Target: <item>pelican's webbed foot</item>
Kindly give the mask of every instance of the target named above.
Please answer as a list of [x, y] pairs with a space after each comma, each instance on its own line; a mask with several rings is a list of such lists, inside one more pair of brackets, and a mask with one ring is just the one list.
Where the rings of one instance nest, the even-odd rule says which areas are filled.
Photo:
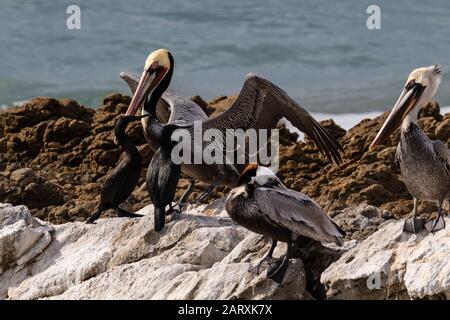
[[446, 222], [443, 214], [441, 213], [436, 216], [438, 217], [428, 219], [425, 223], [425, 227], [429, 232], [433, 233], [446, 228]]
[[289, 265], [289, 259], [286, 254], [282, 259], [279, 260], [272, 266], [267, 270], [267, 277], [276, 282], [280, 285], [284, 278], [284, 277]]
[[268, 251], [258, 263], [254, 266], [249, 268], [248, 271], [254, 273], [258, 275], [260, 274], [260, 269], [262, 265], [266, 262], [268, 262], [270, 265], [272, 262], [272, 255], [275, 248], [277, 244], [277, 241], [273, 240], [272, 241], [271, 246]]
[[283, 281], [284, 277], [289, 265], [289, 260], [291, 256], [292, 247], [292, 243], [287, 243], [287, 249], [286, 253], [282, 259], [278, 261], [272, 266], [267, 270], [267, 278], [271, 279], [279, 284]]
[[414, 196], [413, 202], [414, 200], [413, 206], [413, 210], [410, 215], [405, 221], [403, 231], [410, 233], [416, 234], [421, 232], [424, 228], [424, 220], [421, 218], [417, 217], [418, 198]]
[[419, 217], [414, 216], [405, 220], [403, 231], [410, 233], [416, 234], [421, 232], [424, 228], [424, 221], [423, 219]]

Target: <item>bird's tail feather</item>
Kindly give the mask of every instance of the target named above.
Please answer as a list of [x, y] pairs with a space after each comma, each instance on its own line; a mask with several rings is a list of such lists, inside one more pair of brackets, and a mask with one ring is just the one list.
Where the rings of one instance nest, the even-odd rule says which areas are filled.
[[164, 228], [165, 222], [165, 213], [164, 209], [156, 208], [155, 207], [154, 216], [154, 227], [155, 231], [160, 231]]

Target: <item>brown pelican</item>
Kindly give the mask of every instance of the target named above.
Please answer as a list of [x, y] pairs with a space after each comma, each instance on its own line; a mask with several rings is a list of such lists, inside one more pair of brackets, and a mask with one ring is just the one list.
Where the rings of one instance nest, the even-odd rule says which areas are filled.
[[370, 146], [371, 149], [383, 141], [401, 125], [400, 140], [396, 152], [396, 160], [398, 164], [406, 186], [414, 199], [414, 206], [412, 214], [405, 222], [405, 231], [416, 233], [422, 226], [417, 216], [417, 200], [429, 200], [438, 202], [438, 216], [434, 219], [429, 219], [425, 224], [426, 229], [431, 232], [445, 228], [445, 221], [442, 210], [442, 201], [450, 198], [450, 151], [444, 143], [438, 140], [432, 142], [421, 130], [417, 124], [417, 117], [419, 110], [429, 102], [436, 92], [441, 81], [441, 67], [436, 65], [416, 69], [412, 71], [401, 94], [385, 122]]
[[138, 120], [148, 115], [143, 116], [121, 116], [116, 123], [115, 128], [115, 136], [118, 142], [123, 148], [124, 152], [124, 156], [118, 166], [109, 173], [102, 188], [100, 196], [100, 200], [97, 211], [88, 218], [87, 223], [92, 223], [99, 218], [102, 212], [111, 208], [118, 212], [118, 216], [125, 217], [138, 217], [142, 215], [128, 212], [118, 206], [130, 196], [138, 182], [140, 174], [140, 169], [142, 164], [141, 157], [137, 149], [128, 138], [125, 132], [128, 124], [132, 121]]
[[233, 189], [226, 199], [225, 207], [228, 214], [235, 222], [256, 233], [272, 238], [272, 246], [256, 267], [258, 273], [261, 263], [271, 258], [278, 241], [287, 242], [287, 252], [280, 262], [266, 272], [268, 277], [280, 283], [283, 279], [292, 251], [292, 246], [306, 237], [325, 243], [332, 243], [341, 244], [344, 233], [323, 211], [317, 203], [302, 193], [286, 188], [273, 172], [268, 168], [259, 166], [255, 164], [250, 164], [244, 170], [239, 179], [239, 186]]
[[[284, 117], [313, 140], [321, 152], [325, 154], [329, 160], [333, 160], [339, 164], [342, 160], [339, 152], [340, 146], [312, 116], [292, 99], [282, 90], [267, 80], [249, 73], [246, 78], [242, 89], [234, 104], [227, 110], [221, 114], [211, 119], [202, 119], [202, 127], [203, 131], [213, 128], [219, 130], [225, 135], [226, 129], [271, 129], [276, 128], [277, 123]], [[156, 107], [160, 99], [168, 101], [163, 95], [169, 84], [173, 73], [174, 61], [170, 52], [165, 49], [160, 49], [153, 52], [147, 57], [142, 74], [126, 114], [131, 115], [135, 114], [140, 106], [144, 104], [142, 112], [157, 117]], [[182, 171], [191, 178], [213, 185], [221, 184], [228, 186], [235, 186], [241, 167], [234, 168], [230, 166], [203, 163], [199, 164], [182, 164]], [[191, 121], [198, 120], [198, 116], [191, 114], [194, 102], [176, 96], [177, 103], [170, 103], [171, 115], [168, 123], [175, 123], [176, 119], [180, 120], [179, 124], [187, 124]], [[146, 136], [150, 136], [147, 126], [148, 118], [142, 122]]]

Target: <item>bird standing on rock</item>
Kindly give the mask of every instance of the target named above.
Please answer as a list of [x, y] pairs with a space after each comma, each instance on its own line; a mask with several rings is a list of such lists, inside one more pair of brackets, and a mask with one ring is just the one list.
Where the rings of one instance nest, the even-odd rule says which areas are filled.
[[404, 231], [415, 233], [423, 229], [423, 223], [417, 217], [417, 200], [429, 200], [438, 202], [438, 216], [425, 222], [425, 228], [431, 232], [437, 231], [445, 228], [445, 220], [442, 208], [443, 200], [450, 198], [450, 149], [440, 140], [431, 141], [417, 125], [417, 117], [421, 108], [430, 102], [441, 82], [441, 66], [435, 65], [416, 69], [412, 71], [407, 80], [404, 89], [371, 145], [370, 150], [385, 140], [400, 126], [400, 140], [396, 150], [395, 160], [399, 166], [405, 185], [414, 198], [414, 206], [412, 214], [405, 222]]
[[136, 186], [139, 180], [142, 163], [141, 157], [138, 150], [129, 139], [125, 133], [127, 126], [130, 122], [135, 121], [147, 116], [121, 116], [116, 123], [115, 128], [115, 136], [118, 142], [123, 148], [124, 152], [124, 156], [120, 163], [109, 173], [102, 188], [100, 196], [100, 200], [97, 211], [88, 218], [87, 223], [92, 223], [99, 218], [102, 212], [108, 209], [113, 209], [117, 212], [119, 217], [140, 217], [141, 215], [129, 212], [119, 207], [131, 194]]
[[[181, 174], [181, 164], [176, 164], [172, 161], [171, 154], [175, 143], [171, 138], [172, 133], [180, 127], [172, 124], [161, 125], [158, 121], [150, 116], [148, 127], [153, 136], [157, 137], [160, 142], [160, 146], [156, 151], [148, 167], [146, 179], [147, 190], [154, 207], [154, 227], [155, 231], [161, 231], [164, 227], [165, 223], [166, 207], [169, 206], [169, 212], [175, 214], [172, 205], [176, 190], [177, 185]], [[180, 199], [180, 203], [185, 200]]]
[[256, 266], [257, 274], [262, 263], [270, 260], [278, 241], [287, 242], [287, 250], [285, 256], [267, 270], [267, 276], [278, 283], [282, 283], [292, 252], [292, 247], [299, 241], [303, 241], [305, 237], [324, 243], [334, 243], [341, 245], [344, 233], [323, 211], [318, 204], [306, 195], [287, 188], [269, 168], [260, 166], [256, 164], [249, 164], [242, 173], [239, 180], [240, 185], [232, 190], [226, 200], [225, 209], [233, 221], [256, 233], [272, 238], [272, 244], [268, 252]]

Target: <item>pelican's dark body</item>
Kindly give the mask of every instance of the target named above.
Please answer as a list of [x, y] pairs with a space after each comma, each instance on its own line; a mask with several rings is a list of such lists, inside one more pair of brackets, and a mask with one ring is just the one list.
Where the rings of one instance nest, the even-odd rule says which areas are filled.
[[[334, 242], [340, 246], [339, 237], [343, 234], [342, 230], [323, 213], [318, 205], [306, 196], [298, 192], [292, 190], [275, 187], [256, 187], [251, 184], [250, 184], [233, 189], [235, 196], [231, 195], [227, 198], [225, 207], [228, 214], [235, 222], [256, 233], [267, 236], [274, 240], [289, 243], [293, 243], [300, 237], [305, 236], [321, 242]], [[267, 214], [268, 209], [262, 201], [262, 197], [267, 202], [279, 200], [280, 204], [284, 202], [288, 207], [290, 199], [296, 201], [297, 208], [292, 207], [292, 211], [300, 211], [298, 212], [291, 212], [291, 216], [284, 216], [284, 208], [279, 207], [279, 211], [275, 212], [271, 215]], [[307, 212], [311, 212], [311, 221], [303, 222], [301, 218], [293, 219], [294, 214], [305, 215]], [[287, 222], [292, 219], [291, 223]]]
[[450, 198], [450, 169], [447, 146], [439, 140], [431, 141], [419, 127], [411, 121], [406, 128], [402, 128], [401, 132], [400, 141], [397, 147], [396, 156], [405, 185], [412, 196], [418, 199], [423, 200], [442, 201]]
[[128, 212], [118, 207], [130, 196], [137, 184], [140, 176], [140, 169], [142, 165], [141, 157], [138, 150], [128, 138], [125, 133], [128, 123], [141, 118], [142, 117], [130, 116], [120, 117], [115, 126], [115, 135], [119, 144], [123, 147], [124, 152], [123, 157], [119, 164], [110, 172], [102, 188], [100, 196], [100, 200], [97, 211], [87, 220], [91, 223], [98, 219], [101, 213], [108, 209], [113, 209], [117, 211], [119, 216], [137, 217], [138, 215]]
[[277, 225], [270, 222], [260, 210], [258, 205], [255, 200], [251, 196], [251, 192], [252, 191], [245, 187], [239, 187], [242, 188], [246, 188], [246, 192], [243, 192], [234, 198], [230, 198], [226, 203], [226, 210], [232, 220], [251, 231], [268, 237], [274, 240], [284, 242], [291, 242], [296, 239], [291, 230]]
[[318, 204], [302, 193], [286, 188], [271, 170], [263, 167], [255, 169], [255, 165], [250, 165], [245, 168], [238, 182], [240, 186], [233, 189], [226, 199], [225, 208], [232, 220], [253, 232], [272, 238], [272, 245], [268, 252], [257, 266], [258, 271], [261, 263], [271, 257], [278, 241], [287, 243], [287, 249], [281, 263], [268, 271], [268, 277], [278, 282], [282, 281], [292, 253], [292, 246], [305, 237], [325, 243], [334, 242], [340, 246], [344, 233], [323, 211]]

